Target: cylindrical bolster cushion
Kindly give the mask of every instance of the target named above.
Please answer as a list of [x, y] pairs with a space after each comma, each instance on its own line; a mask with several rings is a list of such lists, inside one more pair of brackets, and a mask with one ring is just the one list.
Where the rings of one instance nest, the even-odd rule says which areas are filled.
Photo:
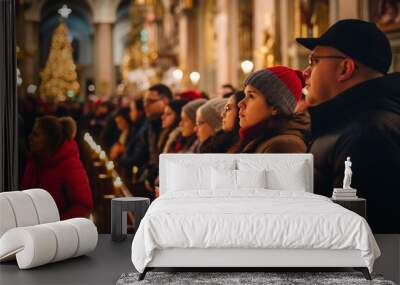
[[53, 231], [56, 237], [57, 244], [57, 248], [56, 253], [52, 261], [55, 262], [73, 257], [78, 247], [78, 234], [75, 229], [73, 229], [69, 223], [61, 222], [55, 222], [53, 223], [43, 224], [44, 227], [47, 227]]
[[12, 255], [16, 254], [16, 258], [20, 269], [26, 269], [42, 265], [50, 262], [54, 262], [85, 254], [96, 248], [98, 238], [97, 233], [97, 228], [90, 220], [81, 218], [74, 219], [27, 227], [21, 227], [12, 229], [6, 232], [0, 239], [0, 261], [8, 259]]
[[16, 222], [17, 227], [22, 227], [36, 225], [39, 223], [38, 216], [37, 212], [32, 200], [29, 195], [21, 191], [13, 191], [11, 192], [2, 192], [0, 195], [8, 200], [15, 216]]
[[13, 210], [8, 199], [0, 195], [0, 237], [6, 232], [10, 229], [14, 228], [18, 225], [16, 225], [16, 221]]
[[22, 192], [29, 195], [33, 202], [37, 212], [39, 220], [39, 224], [49, 223], [59, 221], [60, 218], [57, 206], [53, 198], [50, 193], [42, 189], [29, 189]]
[[98, 234], [97, 229], [93, 222], [88, 219], [82, 218], [74, 218], [64, 221], [71, 224], [76, 230], [78, 234], [78, 247], [74, 257], [82, 255], [94, 250], [97, 244], [98, 240]]
[[17, 263], [20, 269], [26, 269], [42, 265], [51, 262], [56, 252], [57, 246], [57, 240], [52, 230], [41, 225], [35, 225], [37, 226], [21, 227], [15, 228], [8, 231], [4, 234], [0, 240], [0, 260], [4, 258], [10, 259], [11, 256], [16, 254]]

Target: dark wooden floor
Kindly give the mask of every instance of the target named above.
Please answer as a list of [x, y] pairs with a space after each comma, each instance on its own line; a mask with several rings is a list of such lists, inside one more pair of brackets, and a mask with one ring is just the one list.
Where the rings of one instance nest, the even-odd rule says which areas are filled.
[[0, 264], [0, 285], [17, 284], [115, 284], [122, 273], [135, 271], [131, 261], [131, 245], [133, 236], [129, 236], [124, 242], [117, 243], [111, 241], [110, 235], [99, 235], [99, 240], [96, 250], [86, 256], [83, 256], [27, 270], [19, 270], [15, 261]]
[[[99, 235], [99, 242], [95, 251], [88, 255], [28, 270], [19, 270], [16, 262], [11, 262], [0, 264], [0, 285], [17, 284], [115, 284], [122, 273], [131, 272], [135, 271], [131, 261], [131, 245], [133, 237], [131, 234], [126, 241], [120, 243], [112, 242], [109, 235]], [[396, 284], [400, 284], [400, 235], [376, 235], [375, 237], [382, 252], [382, 256], [376, 262], [374, 268], [375, 273], [383, 274], [386, 279], [394, 281]]]

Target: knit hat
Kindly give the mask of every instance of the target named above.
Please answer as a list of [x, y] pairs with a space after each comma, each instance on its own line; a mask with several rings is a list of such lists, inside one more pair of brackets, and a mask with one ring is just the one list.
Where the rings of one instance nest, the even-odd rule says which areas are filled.
[[201, 92], [195, 89], [191, 90], [187, 90], [177, 94], [177, 97], [184, 99], [191, 100], [201, 99], [202, 97]]
[[197, 99], [192, 101], [191, 101], [184, 106], [182, 110], [190, 119], [194, 124], [196, 121], [196, 113], [198, 108], [207, 102], [207, 100], [203, 99]]
[[205, 122], [215, 130], [217, 131], [221, 129], [222, 125], [222, 121], [221, 114], [228, 100], [229, 99], [223, 98], [216, 98], [209, 100], [207, 103], [200, 107], [199, 111], [201, 114]]
[[247, 77], [244, 82], [244, 86], [250, 85], [258, 90], [266, 98], [267, 102], [276, 107], [283, 115], [292, 115], [298, 101], [300, 100], [305, 81], [302, 71], [298, 70], [294, 70], [290, 68], [282, 66], [275, 66], [254, 72]]

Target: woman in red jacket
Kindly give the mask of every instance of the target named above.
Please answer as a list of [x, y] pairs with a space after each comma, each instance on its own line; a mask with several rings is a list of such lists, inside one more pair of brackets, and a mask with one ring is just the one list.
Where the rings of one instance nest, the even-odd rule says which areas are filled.
[[31, 151], [29, 155], [22, 182], [22, 189], [35, 188], [41, 188], [46, 190], [51, 194], [55, 201], [59, 211], [62, 220], [78, 217], [88, 217], [92, 209], [93, 205], [92, 195], [87, 175], [85, 170], [79, 158], [79, 152], [76, 141], [74, 139], [76, 132], [76, 122], [70, 117], [59, 118], [52, 116], [45, 116], [37, 119], [29, 139]]

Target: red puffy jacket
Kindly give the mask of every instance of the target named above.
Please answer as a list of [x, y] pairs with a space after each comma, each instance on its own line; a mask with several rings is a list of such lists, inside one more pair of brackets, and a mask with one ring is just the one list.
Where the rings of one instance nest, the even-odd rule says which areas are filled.
[[34, 159], [32, 154], [29, 155], [21, 185], [22, 189], [35, 188], [41, 188], [48, 191], [54, 199], [58, 208], [62, 220], [78, 217], [88, 217], [93, 206], [93, 201], [88, 179], [86, 172], [79, 158], [79, 151], [75, 140], [66, 140], [60, 148], [55, 154], [42, 156], [38, 159]]

